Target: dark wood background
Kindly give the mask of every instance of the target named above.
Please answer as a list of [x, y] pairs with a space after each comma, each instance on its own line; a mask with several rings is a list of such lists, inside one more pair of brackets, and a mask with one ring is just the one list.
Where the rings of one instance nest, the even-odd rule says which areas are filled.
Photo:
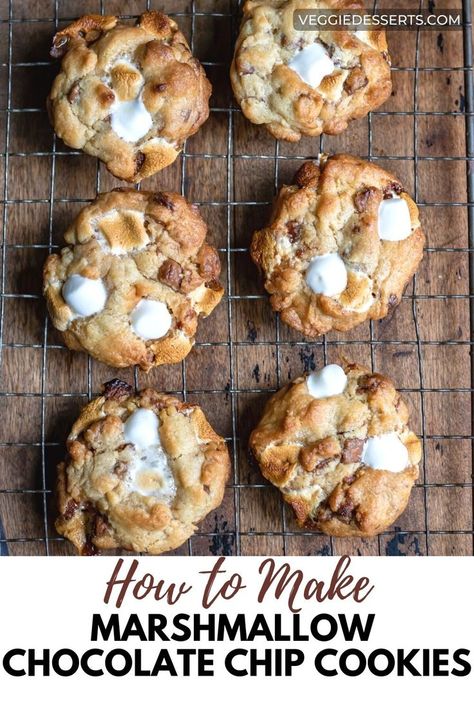
[[[369, 118], [353, 123], [344, 135], [277, 144], [264, 130], [248, 123], [233, 104], [228, 77], [237, 4], [231, 0], [168, 0], [148, 3], [151, 7], [173, 13], [204, 65], [214, 87], [211, 117], [199, 134], [188, 141], [184, 155], [170, 168], [142, 183], [143, 189], [183, 190], [188, 199], [198, 203], [209, 225], [210, 239], [221, 251], [226, 296], [212, 316], [200, 325], [196, 346], [183, 366], [161, 367], [147, 374], [113, 370], [63, 348], [60, 338], [47, 321], [41, 291], [41, 266], [50, 249], [61, 245], [64, 229], [86, 200], [119, 184], [91, 157], [75, 154], [54, 138], [43, 106], [57, 67], [47, 55], [55, 26], [87, 12], [140, 14], [146, 2], [26, 0], [0, 1], [0, 179], [3, 201], [0, 211], [4, 236], [3, 362], [1, 376], [0, 554], [73, 554], [72, 548], [57, 536], [53, 527], [55, 467], [63, 454], [63, 442], [80, 407], [112, 376], [178, 393], [202, 405], [216, 430], [228, 438], [235, 467], [222, 507], [203, 522], [197, 535], [176, 554], [262, 554], [473, 555], [471, 439], [470, 316], [464, 64], [462, 32], [393, 32], [389, 39], [394, 69], [392, 98]], [[307, 342], [280, 323], [272, 313], [247, 251], [253, 229], [263, 225], [277, 186], [291, 179], [302, 158], [317, 156], [321, 149], [328, 152], [349, 151], [373, 159], [399, 177], [418, 201], [429, 242], [420, 272], [396, 312], [383, 322], [364, 325], [345, 335], [330, 334], [326, 341]], [[412, 407], [411, 427], [424, 438], [424, 459], [420, 479], [405, 513], [390, 531], [373, 540], [338, 540], [297, 530], [277, 491], [266, 485], [247, 454], [248, 433], [257, 420], [269, 392], [305, 371], [323, 366], [325, 353], [330, 362], [342, 355], [372, 366], [393, 377]], [[386, 7], [418, 8], [418, 2], [388, 2]], [[461, 7], [460, 0], [449, 0], [447, 7]]]

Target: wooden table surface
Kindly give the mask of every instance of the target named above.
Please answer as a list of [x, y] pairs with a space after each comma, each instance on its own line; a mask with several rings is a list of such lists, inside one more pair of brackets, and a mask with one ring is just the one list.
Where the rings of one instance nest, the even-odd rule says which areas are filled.
[[[120, 183], [91, 157], [75, 154], [54, 138], [43, 106], [57, 67], [47, 55], [56, 24], [88, 12], [140, 14], [146, 1], [58, 1], [46, 0], [0, 1], [0, 133], [2, 204], [0, 211], [5, 242], [3, 358], [1, 376], [0, 554], [73, 554], [73, 549], [54, 532], [55, 464], [62, 458], [65, 437], [80, 408], [104, 381], [117, 376], [137, 384], [180, 393], [203, 407], [216, 430], [228, 438], [235, 468], [222, 505], [201, 524], [198, 534], [176, 554], [262, 554], [473, 555], [470, 322], [465, 95], [462, 32], [392, 32], [389, 41], [394, 70], [392, 98], [375, 114], [353, 123], [343, 135], [279, 145], [262, 129], [249, 124], [233, 104], [228, 76], [237, 1], [228, 0], [167, 0], [149, 5], [173, 13], [193, 46], [214, 86], [211, 117], [198, 134], [187, 142], [185, 153], [174, 165], [141, 184], [144, 189], [183, 190], [188, 199], [198, 203], [209, 225], [210, 239], [221, 251], [226, 296], [218, 308], [199, 328], [196, 346], [183, 365], [160, 367], [148, 374], [113, 370], [80, 354], [68, 352], [47, 320], [41, 292], [41, 266], [49, 251], [61, 245], [64, 231], [84, 202]], [[429, 243], [418, 275], [391, 318], [310, 343], [279, 322], [272, 312], [247, 251], [253, 229], [264, 225], [276, 187], [290, 180], [303, 158], [316, 157], [320, 150], [369, 156], [399, 177], [418, 202]], [[323, 366], [325, 352], [330, 362], [343, 355], [370, 365], [394, 378], [411, 406], [411, 427], [423, 437], [424, 457], [420, 479], [406, 511], [388, 533], [371, 540], [338, 540], [298, 530], [277, 492], [265, 483], [248, 455], [248, 435], [271, 391], [304, 372]], [[419, 2], [394, 3], [413, 10]], [[461, 7], [461, 1], [450, 0], [448, 7]]]

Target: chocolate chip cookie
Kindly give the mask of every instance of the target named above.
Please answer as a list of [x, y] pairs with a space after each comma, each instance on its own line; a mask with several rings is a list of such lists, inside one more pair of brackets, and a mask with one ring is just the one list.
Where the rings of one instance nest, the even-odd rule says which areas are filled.
[[86, 351], [95, 358], [115, 367], [137, 365], [145, 371], [157, 365], [180, 362], [192, 348], [199, 316], [207, 316], [221, 300], [224, 290], [219, 282], [220, 262], [217, 251], [206, 242], [207, 227], [196, 206], [190, 205], [181, 195], [165, 192], [154, 193], [127, 189], [118, 189], [99, 195], [96, 200], [81, 211], [65, 234], [66, 247], [58, 254], [49, 255], [44, 268], [44, 292], [53, 324], [62, 334], [66, 344], [70, 349]]
[[425, 237], [420, 225], [417, 207], [398, 179], [375, 164], [349, 155], [336, 155], [332, 157], [321, 156], [318, 164], [314, 162], [304, 163], [295, 176], [293, 185], [283, 187], [278, 195], [269, 226], [254, 233], [251, 246], [252, 258], [262, 271], [273, 309], [281, 313], [282, 320], [311, 339], [332, 330], [346, 331], [369, 319], [381, 319], [398, 304], [403, 292], [422, 259]]
[[345, 363], [343, 367], [332, 364], [306, 377], [301, 377], [284, 387], [269, 400], [259, 423], [251, 434], [250, 445], [264, 477], [280, 489], [286, 502], [292, 507], [299, 525], [337, 536], [374, 536], [389, 527], [404, 510], [419, 472], [418, 467], [421, 456], [421, 443], [409, 428], [407, 407], [390, 379], [356, 364]]
[[58, 466], [58, 494], [59, 516], [56, 522], [58, 532], [70, 540], [83, 555], [94, 555], [101, 549], [122, 548], [139, 552], [158, 554], [178, 547], [192, 535], [198, 522], [221, 503], [230, 468], [230, 459], [225, 441], [214, 432], [199, 407], [147, 388], [134, 396], [132, 388], [121, 380], [114, 380], [105, 384], [103, 395], [90, 402], [81, 412], [67, 440], [67, 459]]
[[231, 78], [234, 94], [244, 114], [252, 123], [264, 125], [272, 135], [279, 139], [298, 141], [303, 135], [337, 134], [344, 130], [350, 121], [364, 116], [387, 100], [391, 92], [390, 61], [384, 32], [376, 30], [354, 32], [343, 30], [332, 31], [326, 28], [294, 29], [294, 14], [296, 10], [317, 10], [326, 8], [338, 11], [363, 9], [363, 3], [350, 0], [327, 0], [324, 4], [317, 0], [308, 0], [303, 3], [297, 0], [247, 0], [243, 8], [243, 18], [231, 70]]
[[131, 182], [138, 182], [164, 168], [175, 160], [185, 140], [196, 132], [208, 117], [211, 87], [199, 62], [192, 55], [185, 38], [174, 21], [162, 13], [150, 11], [141, 15], [135, 26], [123, 23], [115, 16], [85, 15], [60, 31], [54, 37], [51, 53], [54, 58], [62, 58], [61, 71], [55, 79], [48, 100], [48, 109], [55, 132], [67, 145], [99, 158], [116, 177]]

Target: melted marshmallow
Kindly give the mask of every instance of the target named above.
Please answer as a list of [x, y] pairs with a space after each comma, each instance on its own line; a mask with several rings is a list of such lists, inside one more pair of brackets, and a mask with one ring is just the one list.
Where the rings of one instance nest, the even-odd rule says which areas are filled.
[[338, 364], [331, 364], [314, 373], [310, 374], [307, 379], [307, 387], [311, 396], [315, 398], [325, 398], [342, 394], [347, 384], [347, 377], [343, 369]]
[[130, 491], [139, 493], [144, 496], [152, 496], [156, 498], [169, 500], [173, 498], [176, 492], [176, 483], [165, 452], [161, 444], [159, 433], [159, 419], [153, 411], [145, 408], [137, 408], [126, 421], [124, 427], [124, 437], [125, 441], [134, 445], [135, 449], [135, 457], [129, 470], [126, 481], [127, 487]]
[[368, 466], [374, 469], [384, 470], [392, 472], [401, 472], [410, 465], [408, 450], [395, 432], [385, 434], [368, 438], [364, 445], [361, 461]]
[[410, 213], [407, 202], [403, 199], [397, 196], [392, 197], [382, 200], [379, 206], [378, 215], [378, 232], [380, 240], [391, 241], [401, 241], [410, 236], [412, 230]]
[[156, 339], [163, 337], [170, 329], [172, 322], [172, 317], [165, 303], [147, 299], [142, 299], [133, 310], [130, 315], [132, 327], [134, 331], [137, 335], [145, 340]]
[[323, 45], [319, 41], [305, 47], [294, 55], [288, 65], [291, 69], [297, 73], [303, 81], [314, 89], [320, 85], [324, 77], [333, 73], [335, 66]]
[[101, 279], [90, 279], [77, 274], [73, 274], [68, 278], [63, 287], [62, 294], [64, 299], [75, 315], [85, 317], [90, 316], [102, 310], [107, 300], [107, 291]]
[[314, 293], [329, 296], [334, 296], [343, 292], [346, 288], [348, 279], [347, 270], [343, 261], [337, 253], [329, 253], [324, 255], [313, 258], [310, 263], [306, 272], [306, 282], [309, 287]]
[[121, 138], [128, 142], [134, 143], [146, 135], [153, 125], [152, 117], [146, 108], [141, 98], [137, 97], [136, 99], [129, 101], [117, 101], [114, 105], [111, 116], [111, 125], [114, 132]]

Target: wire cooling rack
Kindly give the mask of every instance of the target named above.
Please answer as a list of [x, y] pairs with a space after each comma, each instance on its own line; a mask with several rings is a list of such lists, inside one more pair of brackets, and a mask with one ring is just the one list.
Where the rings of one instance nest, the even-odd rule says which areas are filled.
[[[227, 73], [240, 12], [237, 0], [182, 0], [159, 2], [0, 1], [0, 119], [3, 192], [1, 210], [3, 243], [1, 324], [2, 360], [0, 457], [0, 555], [72, 554], [72, 548], [53, 530], [55, 465], [63, 457], [65, 436], [81, 405], [100, 390], [100, 383], [117, 375], [134, 382], [136, 388], [152, 385], [200, 403], [231, 449], [234, 470], [221, 508], [206, 519], [195, 536], [176, 554], [272, 554], [473, 555], [471, 334], [473, 326], [474, 126], [471, 6], [469, 0], [448, 3], [464, 10], [463, 32], [396, 32], [391, 36], [394, 94], [387, 104], [337, 138], [305, 139], [295, 146], [276, 141], [244, 120], [231, 97]], [[97, 12], [122, 14], [125, 7], [130, 18], [146, 9], [159, 9], [175, 17], [202, 61], [215, 88], [210, 118], [196, 137], [188, 141], [179, 162], [143, 184], [144, 190], [159, 187], [181, 191], [200, 206], [223, 262], [226, 299], [200, 329], [194, 351], [180, 366], [158, 368], [148, 377], [136, 371], [114, 372], [80, 354], [69, 354], [47, 320], [41, 296], [40, 269], [47, 254], [61, 245], [64, 228], [86, 201], [117, 184], [95, 160], [68, 149], [51, 134], [43, 102], [56, 69], [46, 53], [54, 30], [83, 13]], [[247, 253], [252, 230], [263, 225], [273, 196], [282, 182], [288, 182], [301, 161], [324, 152], [348, 151], [379, 162], [401, 178], [420, 206], [428, 242], [423, 266], [391, 319], [362, 326], [340, 338], [331, 334], [315, 342], [302, 340], [272, 313]], [[412, 408], [412, 425], [423, 440], [424, 452], [420, 478], [407, 510], [391, 530], [371, 541], [333, 539], [318, 533], [299, 531], [275, 490], [261, 478], [247, 451], [248, 435], [267, 397], [286, 381], [344, 354], [393, 376]], [[426, 7], [422, 1], [396, 3], [408, 11]]]

